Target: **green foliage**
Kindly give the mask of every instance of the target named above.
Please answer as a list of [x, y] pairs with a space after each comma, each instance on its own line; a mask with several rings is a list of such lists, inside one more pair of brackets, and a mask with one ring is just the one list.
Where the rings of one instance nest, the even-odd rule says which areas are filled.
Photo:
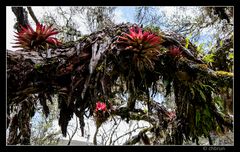
[[203, 61], [208, 62], [206, 63], [210, 63], [214, 62], [214, 56], [216, 55], [212, 54], [208, 54], [203, 57]]
[[39, 70], [42, 66], [41, 64], [35, 64], [35, 69]]
[[174, 85], [175, 90], [176, 89], [180, 90], [182, 91], [175, 92], [175, 98], [177, 98], [176, 104], [177, 107], [181, 107], [182, 108], [178, 108], [177, 115], [178, 116], [185, 121], [184, 127], [186, 140], [193, 138], [197, 138], [202, 136], [207, 137], [208, 137], [211, 131], [218, 131], [217, 126], [223, 124], [220, 124], [215, 120], [212, 108], [210, 108], [212, 103], [218, 100], [212, 97], [212, 93], [215, 93], [215, 90], [213, 86], [213, 82], [206, 79], [198, 79], [193, 81], [184, 82], [180, 81], [176, 81]]
[[194, 87], [190, 87], [190, 88], [191, 93], [194, 99], [195, 96], [195, 92], [193, 88]]
[[221, 40], [219, 44], [220, 44], [220, 47], [224, 46], [223, 45], [223, 40]]
[[185, 38], [186, 44], [185, 43], [185, 48], [187, 48], [187, 50], [189, 45], [190, 39], [192, 36], [192, 34], [191, 34]]
[[219, 96], [215, 96], [213, 99], [214, 101], [217, 105], [221, 111], [224, 110], [224, 103], [223, 99]]
[[143, 111], [146, 115], [148, 113], [148, 109], [145, 107], [144, 107]]
[[156, 26], [151, 24], [146, 26], [143, 28], [143, 30], [153, 33], [157, 35], [159, 35], [159, 34], [161, 31], [159, 26]]
[[206, 102], [206, 98], [203, 92], [201, 91], [203, 90], [198, 89], [200, 95], [202, 99]]
[[197, 52], [203, 54], [204, 53], [204, 49], [203, 48], [205, 44], [206, 43], [201, 43], [201, 44], [197, 46]]
[[196, 123], [195, 121], [196, 125], [197, 126], [198, 126], [200, 121], [201, 114], [200, 114], [199, 110], [196, 110], [196, 118], [195, 116]]
[[35, 64], [34, 67], [39, 73], [43, 73], [43, 66], [40, 64]]
[[234, 59], [234, 54], [233, 53], [229, 53], [228, 58], [230, 59]]

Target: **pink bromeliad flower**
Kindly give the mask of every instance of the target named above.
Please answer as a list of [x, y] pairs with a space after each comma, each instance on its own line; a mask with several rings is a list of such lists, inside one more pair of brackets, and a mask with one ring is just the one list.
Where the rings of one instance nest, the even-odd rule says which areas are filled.
[[159, 59], [158, 58], [161, 54], [161, 45], [162, 41], [161, 37], [152, 33], [147, 31], [143, 31], [141, 27], [135, 26], [134, 26], [129, 29], [129, 33], [125, 33], [121, 36], [119, 36], [119, 38], [117, 42], [116, 42], [123, 52], [127, 51], [129, 53], [133, 53], [132, 60], [133, 65], [138, 68], [138, 71], [142, 71], [145, 69], [152, 70], [150, 71], [154, 70], [155, 61]]
[[56, 38], [52, 37], [54, 35], [58, 34], [58, 31], [54, 28], [52, 28], [52, 25], [46, 27], [41, 24], [37, 24], [36, 26], [36, 30], [34, 31], [30, 25], [28, 25], [25, 27], [21, 26], [21, 31], [19, 32], [14, 32], [18, 35], [14, 36], [18, 39], [15, 40], [18, 42], [14, 43], [18, 45], [14, 46], [12, 47], [21, 47], [25, 49], [31, 49], [36, 48], [40, 46], [46, 46], [46, 44], [49, 44], [57, 46], [61, 44]]
[[179, 47], [171, 47], [169, 50], [169, 54], [172, 56], [177, 57], [175, 56], [180, 56], [182, 53]]
[[131, 27], [129, 30], [129, 34], [125, 32], [123, 36], [119, 36], [119, 40], [118, 43], [126, 44], [127, 45], [126, 49], [131, 49], [137, 51], [146, 50], [150, 49], [149, 50], [157, 49], [161, 42], [161, 38], [160, 37], [155, 35], [151, 33], [146, 31], [142, 32], [142, 29], [137, 26], [138, 27]]
[[96, 104], [96, 109], [95, 110], [96, 112], [101, 111], [105, 112], [107, 110], [106, 105], [105, 103], [98, 101]]

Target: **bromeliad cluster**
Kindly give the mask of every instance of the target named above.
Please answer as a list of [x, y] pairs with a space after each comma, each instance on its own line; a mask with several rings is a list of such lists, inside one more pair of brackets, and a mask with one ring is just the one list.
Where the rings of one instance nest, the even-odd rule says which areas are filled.
[[153, 60], [156, 60], [159, 55], [160, 55], [160, 51], [161, 37], [146, 31], [143, 32], [141, 27], [135, 26], [134, 26], [129, 29], [129, 35], [128, 33], [124, 33], [123, 36], [119, 36], [117, 43], [124, 47], [123, 51], [124, 50], [126, 50], [134, 53], [133, 58], [133, 64], [137, 65], [138, 68], [142, 69], [144, 65], [147, 69], [153, 70], [153, 66], [154, 66]]
[[21, 26], [21, 30], [20, 32], [16, 32], [17, 35], [14, 37], [18, 38], [15, 40], [18, 42], [14, 43], [18, 45], [14, 46], [12, 47], [20, 47], [29, 50], [41, 48], [42, 49], [48, 49], [49, 45], [58, 46], [62, 43], [55, 38], [51, 36], [58, 34], [58, 31], [54, 28], [52, 28], [52, 25], [48, 26], [44, 26], [41, 24], [37, 24], [36, 27], [36, 31], [34, 31], [30, 25], [28, 25], [25, 27]]

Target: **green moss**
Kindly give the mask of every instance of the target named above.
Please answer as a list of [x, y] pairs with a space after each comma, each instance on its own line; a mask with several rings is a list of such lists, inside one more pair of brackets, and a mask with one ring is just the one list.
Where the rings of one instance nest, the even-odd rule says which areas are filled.
[[37, 70], [41, 68], [43, 66], [40, 64], [35, 64], [35, 69], [37, 69]]
[[233, 77], [233, 73], [224, 71], [216, 71], [216, 75], [219, 76], [224, 76]]

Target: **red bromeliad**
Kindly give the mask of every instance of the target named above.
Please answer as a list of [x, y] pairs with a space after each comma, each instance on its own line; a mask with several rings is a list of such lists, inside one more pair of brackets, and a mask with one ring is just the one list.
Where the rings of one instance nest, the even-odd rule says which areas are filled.
[[148, 49], [149, 51], [158, 50], [159, 46], [161, 42], [161, 38], [160, 37], [153, 34], [149, 32], [144, 31], [143, 33], [142, 30], [142, 29], [138, 27], [132, 27], [129, 29], [130, 33], [129, 34], [125, 33], [123, 36], [119, 36], [119, 40], [118, 43], [126, 44], [128, 46], [124, 49], [131, 49], [134, 51], [138, 52], [145, 51], [145, 53]]
[[99, 128], [102, 123], [106, 121], [109, 116], [109, 113], [107, 111], [107, 107], [105, 103], [103, 102], [98, 101], [96, 104], [95, 112], [94, 113], [94, 117], [96, 121], [97, 128]]
[[96, 109], [95, 110], [96, 112], [100, 111], [105, 112], [107, 110], [106, 105], [105, 103], [98, 101], [96, 104]]
[[129, 51], [129, 53], [134, 53], [132, 60], [133, 65], [137, 68], [140, 73], [146, 69], [151, 70], [151, 72], [154, 68], [155, 60], [157, 60], [159, 55], [161, 54], [160, 50], [161, 48], [160, 47], [162, 42], [161, 37], [153, 34], [147, 31], [142, 32], [142, 29], [137, 26], [134, 26], [129, 29], [129, 34], [124, 32], [123, 36], [119, 36], [119, 41], [118, 39], [117, 43], [120, 47], [124, 47], [122, 51]]
[[172, 56], [177, 57], [175, 56], [180, 56], [182, 53], [179, 47], [171, 47], [169, 50], [169, 54]]
[[55, 28], [52, 28], [52, 25], [46, 27], [41, 24], [37, 24], [36, 27], [36, 31], [33, 30], [31, 26], [27, 25], [27, 27], [25, 27], [21, 26], [21, 31], [17, 33], [16, 31], [16, 35], [17, 34], [15, 37], [17, 38], [16, 41], [17, 46], [12, 46], [15, 47], [21, 47], [25, 49], [32, 49], [37, 48], [41, 46], [45, 48], [48, 44], [52, 45], [57, 46], [61, 44], [56, 38], [50, 36], [52, 36], [58, 34], [58, 30], [57, 32]]
[[96, 140], [99, 127], [107, 120], [109, 116], [109, 112], [107, 111], [107, 107], [106, 103], [99, 101], [96, 103], [96, 107], [95, 110], [94, 115], [96, 126], [96, 131], [94, 135], [94, 139], [93, 143], [96, 145], [97, 144]]

